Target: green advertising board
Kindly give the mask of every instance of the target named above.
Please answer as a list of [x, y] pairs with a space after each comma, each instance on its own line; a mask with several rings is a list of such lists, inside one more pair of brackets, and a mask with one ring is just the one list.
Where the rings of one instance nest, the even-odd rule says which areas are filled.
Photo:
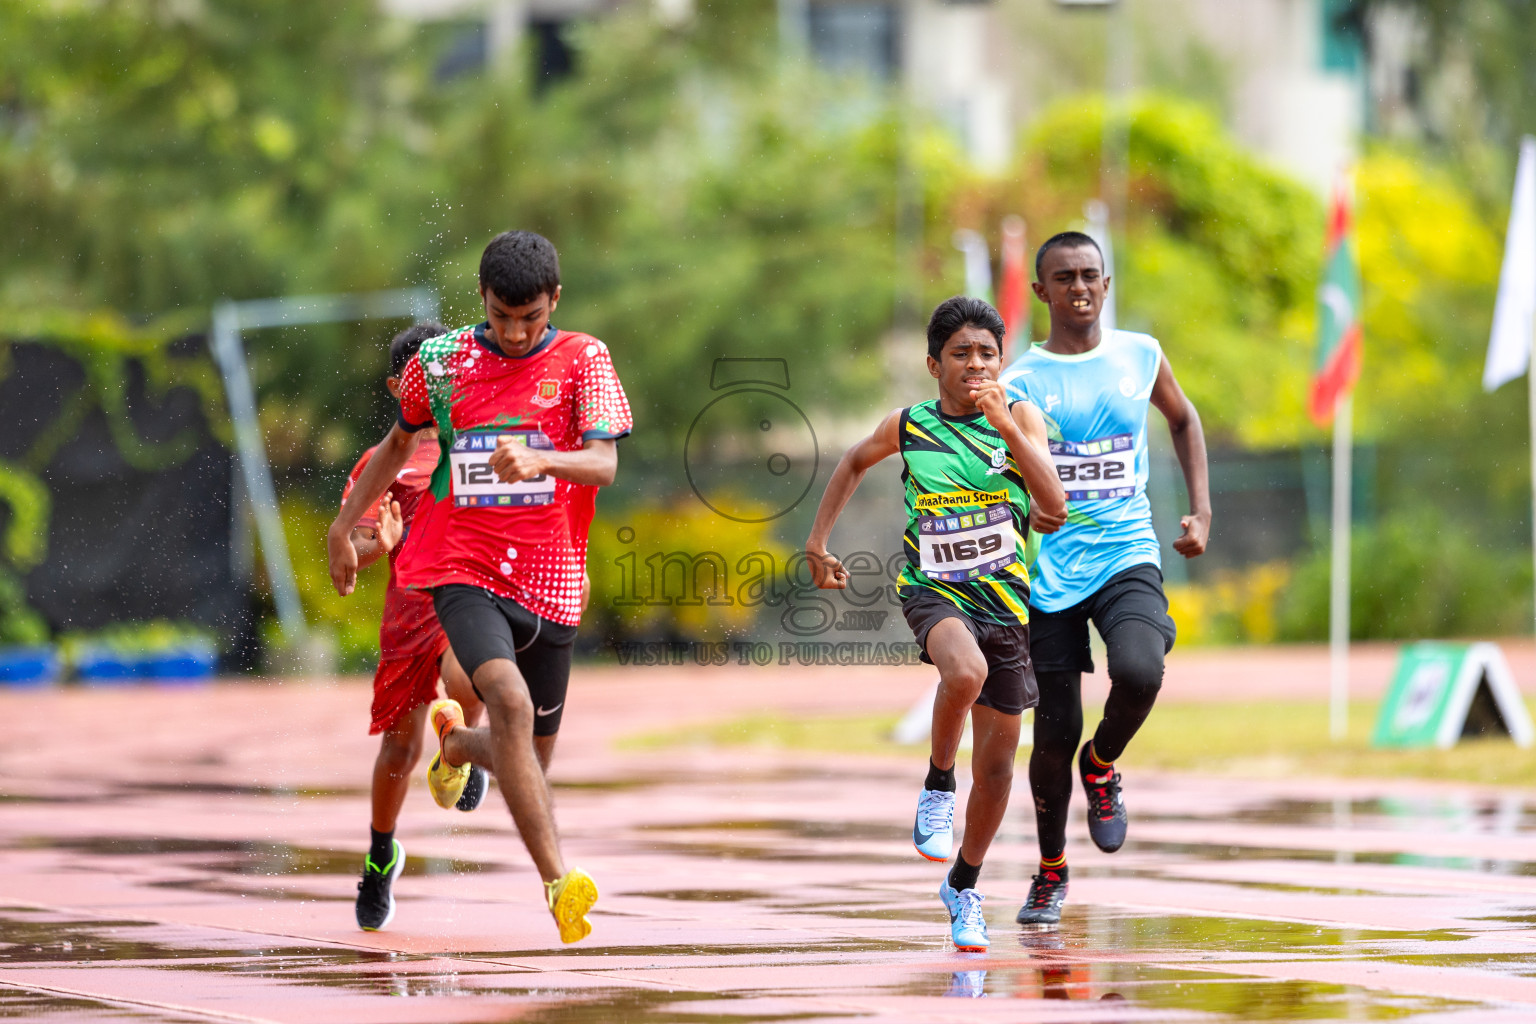
[[1437, 642], [1421, 642], [1405, 646], [1378, 716], [1372, 739], [1373, 746], [1392, 748], [1452, 747], [1460, 738], [1476, 735], [1507, 733], [1519, 747], [1531, 746], [1533, 736], [1532, 723], [1500, 648], [1490, 643], [1461, 644]]

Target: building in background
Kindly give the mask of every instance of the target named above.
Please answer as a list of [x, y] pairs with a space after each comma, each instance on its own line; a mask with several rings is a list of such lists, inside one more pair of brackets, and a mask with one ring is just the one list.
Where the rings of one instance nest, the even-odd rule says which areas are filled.
[[[1239, 138], [1321, 192], [1353, 154], [1361, 131], [1375, 122], [1392, 123], [1405, 108], [1406, 64], [1414, 33], [1406, 16], [1373, 26], [1373, 65], [1367, 70], [1358, 27], [1348, 21], [1348, 0], [777, 0], [779, 33], [787, 52], [801, 54], [834, 73], [855, 75], [894, 85], [948, 126], [980, 170], [1000, 170], [1010, 162], [1019, 130], [1054, 99], [1080, 91], [1104, 91], [1113, 95], [1146, 88], [1193, 94], [1216, 105]], [[567, 29], [574, 22], [645, 4], [663, 21], [681, 25], [694, 15], [695, 0], [380, 0], [384, 10], [395, 15], [452, 26], [455, 32], [437, 69], [444, 78], [529, 54], [537, 83], [557, 80], [574, 67]]]

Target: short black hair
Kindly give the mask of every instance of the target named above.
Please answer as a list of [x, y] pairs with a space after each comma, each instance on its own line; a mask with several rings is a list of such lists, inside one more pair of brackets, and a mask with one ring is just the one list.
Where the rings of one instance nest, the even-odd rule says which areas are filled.
[[416, 353], [424, 341], [446, 334], [448, 329], [440, 324], [432, 322], [424, 322], [410, 326], [394, 336], [389, 345], [391, 376], [399, 377], [412, 356]]
[[935, 359], [939, 358], [947, 341], [959, 330], [971, 326], [986, 330], [993, 334], [1001, 347], [1006, 333], [1004, 321], [996, 309], [984, 300], [967, 296], [954, 296], [939, 304], [932, 314], [927, 329], [928, 354]]
[[552, 243], [537, 233], [525, 231], [508, 231], [494, 237], [483, 252], [479, 268], [479, 284], [509, 306], [527, 305], [542, 294], [553, 295], [560, 284], [559, 257]]
[[1035, 259], [1035, 271], [1037, 280], [1043, 281], [1042, 272], [1043, 258], [1052, 249], [1060, 247], [1092, 247], [1100, 254], [1101, 270], [1105, 269], [1102, 249], [1092, 237], [1084, 233], [1076, 231], [1065, 231], [1052, 236], [1043, 243], [1037, 251]]

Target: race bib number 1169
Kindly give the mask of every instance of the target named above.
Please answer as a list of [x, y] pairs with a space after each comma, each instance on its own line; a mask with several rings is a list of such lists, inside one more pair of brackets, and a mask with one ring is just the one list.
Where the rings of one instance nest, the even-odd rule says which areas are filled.
[[553, 444], [544, 432], [535, 429], [483, 429], [466, 431], [455, 437], [450, 453], [454, 504], [458, 507], [521, 507], [551, 504], [554, 500], [555, 478], [547, 474], [509, 484], [499, 481], [489, 463], [490, 456], [502, 441], [509, 440], [535, 449], [553, 450]]
[[948, 582], [963, 582], [993, 573], [1015, 562], [1017, 557], [1012, 510], [1007, 503], [991, 505], [974, 513], [918, 517], [920, 569], [928, 577]]

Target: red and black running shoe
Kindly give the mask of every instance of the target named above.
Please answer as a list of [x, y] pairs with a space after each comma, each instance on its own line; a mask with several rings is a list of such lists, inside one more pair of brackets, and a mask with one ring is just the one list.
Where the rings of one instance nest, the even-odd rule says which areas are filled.
[[1126, 838], [1128, 820], [1120, 789], [1121, 776], [1111, 765], [1103, 770], [1096, 766], [1090, 756], [1091, 740], [1083, 745], [1078, 756], [1078, 767], [1088, 804], [1087, 820], [1090, 836], [1097, 847], [1103, 852], [1112, 853], [1120, 849]]
[[1064, 870], [1060, 872], [1042, 869], [1041, 873], [1033, 876], [1032, 883], [1026, 900], [1016, 916], [1016, 921], [1022, 925], [1051, 926], [1060, 924], [1061, 909], [1067, 894], [1068, 886]]

